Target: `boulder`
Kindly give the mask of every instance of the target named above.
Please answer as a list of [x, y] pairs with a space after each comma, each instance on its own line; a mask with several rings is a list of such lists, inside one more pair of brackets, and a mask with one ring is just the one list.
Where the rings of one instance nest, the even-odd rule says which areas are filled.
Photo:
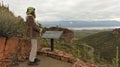
[[113, 30], [112, 33], [114, 35], [119, 35], [120, 33], [120, 28], [117, 28]]

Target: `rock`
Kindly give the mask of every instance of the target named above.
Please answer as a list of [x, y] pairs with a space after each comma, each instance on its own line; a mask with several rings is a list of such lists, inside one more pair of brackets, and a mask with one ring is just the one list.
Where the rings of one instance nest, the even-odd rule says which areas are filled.
[[2, 60], [4, 60], [4, 54], [3, 56], [4, 52], [5, 48], [4, 50], [5, 46], [6, 38], [0, 38], [0, 59], [1, 63], [0, 61], [0, 67], [2, 64]]
[[28, 58], [30, 51], [31, 47], [30, 43], [31, 44], [29, 40], [21, 39], [19, 41], [20, 47], [19, 45], [19, 50], [17, 51], [19, 51], [18, 55], [18, 59], [19, 61], [23, 61], [27, 58]]
[[1, 63], [0, 61], [0, 67], [2, 64], [2, 67], [9, 67], [10, 65], [15, 63], [19, 61], [23, 61], [27, 59], [26, 58], [30, 55], [29, 54], [31, 47], [30, 41], [22, 38], [17, 38], [13, 37], [15, 38], [10, 38], [8, 39], [4, 38], [0, 38], [0, 47], [1, 45], [0, 50], [0, 59]]
[[73, 64], [72, 67], [90, 67], [88, 66], [82, 61], [79, 60]]
[[18, 53], [19, 43], [19, 39], [17, 38], [11, 38], [6, 41], [7, 42], [5, 46], [5, 50], [4, 55], [5, 59], [9, 59], [14, 55]]
[[72, 42], [72, 37], [73, 39], [74, 33], [72, 31], [68, 31], [70, 32], [65, 33], [62, 35], [62, 39], [63, 39], [67, 42]]
[[3, 54], [5, 49], [5, 46], [6, 38], [0, 38], [0, 60], [4, 59], [3, 58]]
[[93, 64], [86, 63], [78, 59], [72, 66], [73, 67], [99, 67], [97, 65]]
[[61, 39], [65, 41], [66, 42], [72, 42], [73, 36], [74, 36], [74, 32], [73, 31], [66, 28], [56, 27], [49, 27], [51, 28], [47, 28], [46, 30], [53, 31], [63, 31], [63, 33], [61, 37]]
[[112, 33], [114, 35], [119, 35], [120, 33], [120, 28], [117, 28], [113, 30]]
[[64, 57], [61, 57], [61, 60], [65, 62], [68, 62], [68, 58]]

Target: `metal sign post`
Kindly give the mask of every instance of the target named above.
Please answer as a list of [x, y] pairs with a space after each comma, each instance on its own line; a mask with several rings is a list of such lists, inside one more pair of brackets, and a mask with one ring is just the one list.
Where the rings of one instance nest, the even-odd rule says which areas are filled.
[[47, 31], [43, 34], [42, 38], [50, 39], [51, 47], [51, 51], [54, 51], [54, 39], [59, 39], [63, 32], [64, 31]]
[[54, 51], [54, 39], [50, 39], [51, 43], [51, 51]]

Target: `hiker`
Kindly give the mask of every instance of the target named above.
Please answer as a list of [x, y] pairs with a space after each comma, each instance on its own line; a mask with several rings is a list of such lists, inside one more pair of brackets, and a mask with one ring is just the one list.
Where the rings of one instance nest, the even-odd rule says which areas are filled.
[[27, 10], [26, 15], [27, 13], [26, 21], [27, 29], [26, 33], [27, 33], [26, 37], [27, 35], [27, 38], [31, 40], [31, 49], [29, 57], [29, 61], [28, 64], [31, 65], [38, 64], [36, 63], [40, 60], [36, 58], [37, 54], [37, 37], [39, 37], [40, 31], [39, 26], [36, 24], [35, 19], [36, 17], [35, 12], [35, 8], [31, 7], [28, 7]]

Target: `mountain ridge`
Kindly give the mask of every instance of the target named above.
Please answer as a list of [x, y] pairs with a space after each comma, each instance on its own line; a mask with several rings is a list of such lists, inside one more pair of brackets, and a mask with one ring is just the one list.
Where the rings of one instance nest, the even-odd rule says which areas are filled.
[[118, 21], [52, 21], [48, 22], [41, 22], [42, 25], [46, 27], [58, 26], [61, 27], [109, 27], [120, 26], [120, 22]]

